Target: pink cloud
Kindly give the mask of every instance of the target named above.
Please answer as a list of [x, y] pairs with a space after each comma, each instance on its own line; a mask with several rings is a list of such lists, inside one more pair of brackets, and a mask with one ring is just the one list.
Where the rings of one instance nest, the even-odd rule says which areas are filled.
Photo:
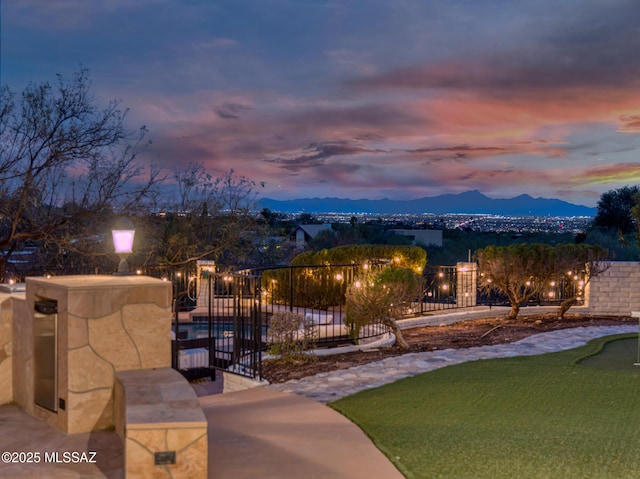
[[640, 133], [640, 117], [639, 113], [634, 115], [622, 115], [619, 119], [620, 123], [618, 131], [625, 133]]

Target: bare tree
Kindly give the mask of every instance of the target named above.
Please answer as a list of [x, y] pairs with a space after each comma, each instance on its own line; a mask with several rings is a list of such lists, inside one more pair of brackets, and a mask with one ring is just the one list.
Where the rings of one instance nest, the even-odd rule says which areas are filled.
[[174, 177], [178, 190], [179, 196], [178, 213], [185, 214], [191, 212], [193, 208], [202, 208], [203, 205], [211, 201], [210, 195], [214, 193], [214, 185], [212, 181], [212, 177], [205, 169], [203, 163], [189, 163], [188, 166], [182, 169], [176, 168], [174, 171]]
[[112, 101], [105, 107], [100, 107], [91, 94], [87, 69], [82, 69], [66, 82], [59, 74], [55, 87], [48, 83], [29, 84], [18, 98], [7, 86], [2, 86], [0, 116], [0, 280], [4, 280], [10, 256], [27, 241], [37, 242], [42, 245], [55, 244], [70, 250], [78, 250], [82, 242], [77, 239], [89, 233], [78, 228], [99, 214], [107, 210], [132, 212], [155, 192], [154, 188], [162, 179], [155, 167], [146, 172], [138, 156], [145, 145], [146, 128], [142, 127], [136, 135], [125, 127], [126, 110], [121, 110], [118, 101]]
[[213, 179], [201, 164], [190, 164], [183, 170], [176, 170], [174, 178], [178, 185], [179, 197], [178, 205], [167, 205], [167, 212], [164, 216], [154, 218], [154, 233], [149, 237], [148, 265], [173, 266], [183, 266], [197, 260], [206, 258], [235, 265], [244, 262], [245, 250], [258, 247], [262, 232], [257, 213], [255, 183], [243, 176], [236, 175], [234, 171], [230, 170], [217, 179]]

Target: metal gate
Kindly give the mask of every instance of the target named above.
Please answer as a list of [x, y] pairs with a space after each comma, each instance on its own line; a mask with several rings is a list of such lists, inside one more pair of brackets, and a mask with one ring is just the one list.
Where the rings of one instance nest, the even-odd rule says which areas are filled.
[[[199, 301], [203, 306], [193, 311], [190, 316], [190, 320], [175, 326], [179, 333], [174, 351], [183, 358], [178, 357], [174, 363], [181, 372], [191, 379], [193, 375], [188, 374], [189, 369], [197, 370], [199, 365], [205, 368], [195, 375], [201, 377], [208, 376], [207, 368], [213, 371], [217, 369], [256, 379], [262, 379], [262, 365], [261, 358], [266, 338], [266, 318], [262, 311], [259, 285], [260, 277], [237, 274], [214, 273], [205, 271], [201, 279], [200, 294], [206, 296]], [[199, 350], [207, 350], [206, 358], [199, 360], [195, 359]]]
[[193, 323], [207, 323], [207, 336], [214, 338], [211, 365], [215, 368], [257, 379], [262, 379], [262, 352], [265, 341], [266, 329], [266, 319], [262, 313], [262, 306], [260, 298], [260, 277], [237, 274], [211, 273], [200, 279], [206, 282], [208, 313], [204, 316], [193, 316]]

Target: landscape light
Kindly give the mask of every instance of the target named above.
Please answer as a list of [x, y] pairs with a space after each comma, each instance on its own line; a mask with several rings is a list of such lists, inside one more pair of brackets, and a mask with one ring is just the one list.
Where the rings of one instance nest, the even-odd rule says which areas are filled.
[[126, 275], [130, 274], [128, 263], [126, 259], [132, 252], [132, 248], [134, 240], [135, 232], [133, 225], [129, 219], [123, 217], [118, 220], [112, 229], [112, 234], [115, 251], [120, 258], [118, 269], [114, 274], [121, 275]]

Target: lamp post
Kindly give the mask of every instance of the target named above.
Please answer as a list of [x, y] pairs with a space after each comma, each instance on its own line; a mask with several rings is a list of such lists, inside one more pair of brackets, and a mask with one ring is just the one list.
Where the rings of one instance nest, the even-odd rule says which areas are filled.
[[112, 229], [112, 234], [115, 251], [120, 258], [118, 269], [114, 274], [119, 275], [130, 275], [129, 266], [126, 259], [132, 252], [132, 248], [135, 234], [135, 230], [131, 221], [127, 218], [123, 218], [118, 219], [118, 220]]

